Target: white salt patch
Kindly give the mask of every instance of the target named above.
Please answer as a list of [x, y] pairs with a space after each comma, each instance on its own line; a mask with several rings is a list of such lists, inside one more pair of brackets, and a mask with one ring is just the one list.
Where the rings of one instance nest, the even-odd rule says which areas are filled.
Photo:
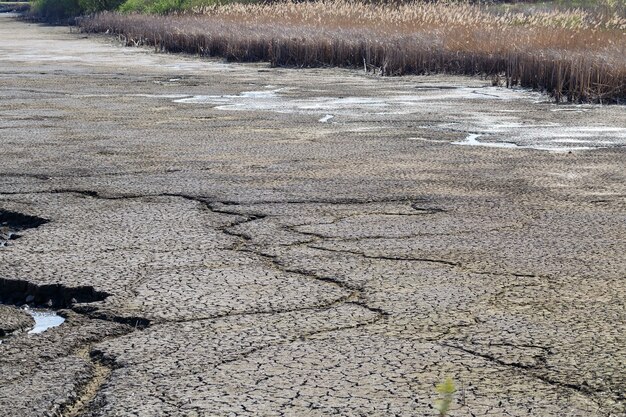
[[292, 110], [299, 111], [304, 111], [308, 110], [319, 111], [347, 110], [358, 109], [381, 109], [390, 105], [386, 100], [366, 97], [351, 97], [341, 98], [319, 97], [318, 98], [306, 99], [296, 99], [287, 104]]
[[360, 116], [371, 114], [409, 114], [424, 110], [429, 106], [429, 102], [436, 101], [445, 106], [453, 106], [458, 99], [467, 99], [471, 100], [496, 99], [506, 100], [518, 98], [522, 93], [500, 88], [484, 89], [490, 91], [484, 95], [476, 95], [476, 88], [460, 88], [449, 90], [422, 91], [411, 95], [392, 95], [385, 97], [327, 97], [293, 98], [276, 94], [285, 89], [279, 89], [243, 92], [238, 95], [198, 95], [180, 100], [175, 100], [176, 103], [215, 104], [217, 109], [226, 110], [258, 110], [273, 111], [283, 113], [300, 113], [323, 112]]
[[238, 96], [227, 96], [230, 97], [235, 97], [250, 98], [257, 99], [276, 98], [277, 96], [276, 94], [277, 90], [270, 90], [268, 91], [253, 91], [243, 92]]
[[445, 143], [439, 140], [423, 138], [421, 137], [409, 137], [411, 138], [407, 138], [407, 140], [417, 141], [421, 141], [439, 143]]
[[175, 103], [196, 104], [211, 104], [218, 105], [217, 109], [230, 110], [269, 110], [274, 109], [279, 110], [279, 103], [277, 103], [277, 95], [275, 90], [267, 91], [251, 91], [243, 92], [238, 95], [206, 95], [184, 96], [184, 98], [178, 98], [174, 100]]
[[626, 135], [626, 128], [615, 127], [599, 126], [581, 126], [583, 127], [578, 127], [574, 129], [576, 130], [580, 130], [588, 132], [616, 132], [625, 133]]
[[566, 143], [579, 144], [608, 145], [615, 145], [615, 143], [610, 141], [600, 140], [586, 140], [574, 139], [570, 139], [564, 138], [566, 139], [555, 139], [550, 142], [557, 143]]
[[227, 103], [231, 100], [226, 96], [199, 95], [195, 96], [181, 98], [174, 100], [175, 103], [194, 104], [214, 104]]
[[181, 94], [131, 94], [125, 96], [130, 97], [138, 97], [153, 98], [174, 99], [180, 99], [184, 98], [189, 97], [189, 95]]
[[379, 126], [369, 126], [355, 127], [347, 129], [347, 132], [353, 132], [357, 133], [360, 132], [371, 132], [383, 130], [388, 128], [387, 126], [381, 125]]
[[196, 71], [200, 70], [204, 71], [208, 70], [224, 72], [232, 70], [232, 66], [220, 62], [210, 61], [200, 61], [196, 62], [182, 62], [170, 64], [161, 64], [161, 66], [169, 69], [187, 71]]
[[551, 146], [533, 145], [528, 146], [523, 146], [520, 148], [532, 149], [546, 151], [556, 153], [565, 153], [577, 151], [585, 151], [606, 148], [604, 147], [555, 147]]
[[550, 109], [553, 112], [575, 112], [579, 113], [582, 112], [586, 112], [596, 107], [602, 106], [600, 105], [588, 104], [566, 105], [560, 105], [556, 104], [554, 108]]
[[[559, 143], [572, 143], [576, 144], [591, 143], [595, 143], [591, 140], [587, 140], [573, 139], [563, 138], [565, 139], [555, 139], [550, 142]], [[595, 142], [596, 143], [608, 143], [605, 141], [601, 141], [603, 142]]]
[[[180, 97], [173, 100], [177, 103], [210, 105], [219, 110], [240, 111], [267, 111], [282, 113], [322, 116], [318, 121], [327, 124], [332, 117], [341, 116], [343, 121], [364, 124], [356, 128], [344, 127], [347, 131], [370, 130], [380, 130], [382, 126], [370, 127], [367, 122], [381, 119], [381, 116], [404, 115], [434, 111], [444, 113], [457, 111], [459, 100], [471, 101], [498, 100], [525, 100], [529, 102], [536, 98], [546, 98], [538, 93], [495, 87], [476, 88], [460, 87], [455, 89], [420, 90], [413, 94], [400, 94], [394, 95], [394, 91], [375, 97], [330, 97], [326, 96], [308, 97], [280, 94], [285, 88], [276, 88], [259, 91], [247, 91], [234, 95], [201, 95]], [[525, 123], [523, 115], [507, 114], [500, 112], [477, 111], [466, 112], [454, 122], [445, 122], [432, 126], [419, 127], [444, 131], [475, 132], [464, 140], [452, 143], [457, 145], [515, 149], [532, 149], [554, 152], [582, 151], [609, 146], [626, 146], [626, 128], [607, 126], [564, 126], [558, 123]], [[477, 139], [483, 135], [490, 135], [494, 140], [484, 142]], [[558, 146], [557, 142], [566, 145], [584, 144], [587, 146]]]
[[558, 153], [564, 153], [574, 151], [579, 151], [597, 149], [602, 147], [562, 147], [538, 145], [519, 145], [515, 143], [505, 142], [481, 142], [476, 139], [483, 135], [479, 134], [469, 134], [463, 141], [451, 142], [452, 145], [473, 146], [497, 148], [520, 149], [529, 149], [546, 151]]
[[519, 146], [513, 143], [501, 142], [500, 143], [496, 142], [480, 142], [476, 139], [483, 135], [479, 134], [470, 134], [463, 141], [451, 142], [456, 145], [471, 146], [480, 146], [484, 147], [505, 148], [519, 148]]

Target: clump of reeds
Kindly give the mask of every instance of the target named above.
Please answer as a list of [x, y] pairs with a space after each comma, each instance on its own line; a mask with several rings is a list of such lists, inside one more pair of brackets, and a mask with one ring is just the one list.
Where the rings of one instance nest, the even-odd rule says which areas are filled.
[[522, 13], [507, 13], [495, 15], [471, 4], [418, 2], [395, 5], [357, 2], [348, 0], [323, 0], [303, 3], [232, 4], [199, 8], [192, 13], [162, 16], [131, 14], [104, 13], [82, 20], [80, 24], [84, 31], [114, 33], [123, 36], [129, 44], [153, 45], [160, 50], [224, 57], [236, 61], [268, 61], [275, 65], [312, 67], [323, 65], [366, 68], [387, 75], [447, 73], [492, 76], [511, 86], [517, 85], [547, 92], [558, 100], [615, 102], [626, 100], [626, 18], [620, 15], [597, 15], [581, 10], [557, 11], [526, 15]]

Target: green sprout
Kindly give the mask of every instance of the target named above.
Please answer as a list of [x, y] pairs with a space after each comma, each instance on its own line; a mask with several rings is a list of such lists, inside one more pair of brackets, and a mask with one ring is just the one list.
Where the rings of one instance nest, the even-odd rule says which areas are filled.
[[439, 417], [445, 417], [447, 414], [453, 400], [456, 389], [454, 382], [451, 377], [447, 377], [444, 382], [437, 385], [436, 390], [442, 397], [435, 402], [435, 407], [439, 412]]

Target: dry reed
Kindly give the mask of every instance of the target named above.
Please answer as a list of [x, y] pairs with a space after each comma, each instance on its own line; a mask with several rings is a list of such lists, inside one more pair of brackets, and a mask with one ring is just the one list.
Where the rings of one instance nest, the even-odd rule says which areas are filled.
[[626, 19], [618, 15], [605, 16], [577, 10], [526, 15], [519, 13], [491, 14], [478, 6], [463, 4], [417, 2], [397, 5], [364, 3], [347, 0], [325, 0], [307, 3], [233, 4], [198, 9], [191, 13], [163, 16], [104, 13], [80, 21], [81, 29], [88, 32], [108, 32], [123, 36], [129, 45], [152, 45], [158, 50], [222, 57], [236, 61], [268, 61], [277, 66], [333, 66], [365, 68], [383, 75], [447, 73], [491, 76], [509, 86], [517, 85], [547, 92], [557, 100], [609, 102], [622, 102], [626, 100]]

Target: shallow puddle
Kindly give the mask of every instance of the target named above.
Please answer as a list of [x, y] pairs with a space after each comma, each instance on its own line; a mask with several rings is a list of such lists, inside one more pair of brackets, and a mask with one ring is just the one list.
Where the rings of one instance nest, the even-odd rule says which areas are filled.
[[42, 333], [52, 328], [60, 326], [65, 322], [65, 318], [61, 316], [52, 310], [37, 308], [32, 309], [26, 305], [24, 308], [12, 307], [14, 309], [30, 315], [34, 321], [34, 326], [27, 331], [28, 327], [16, 328], [8, 333], [0, 337], [0, 344], [9, 339], [17, 335], [25, 333], [29, 335], [33, 335]]
[[25, 309], [25, 311], [31, 315], [35, 321], [35, 325], [27, 334], [37, 334], [42, 333], [51, 328], [59, 326], [65, 322], [65, 318], [59, 316], [56, 312], [51, 310], [37, 309]]

